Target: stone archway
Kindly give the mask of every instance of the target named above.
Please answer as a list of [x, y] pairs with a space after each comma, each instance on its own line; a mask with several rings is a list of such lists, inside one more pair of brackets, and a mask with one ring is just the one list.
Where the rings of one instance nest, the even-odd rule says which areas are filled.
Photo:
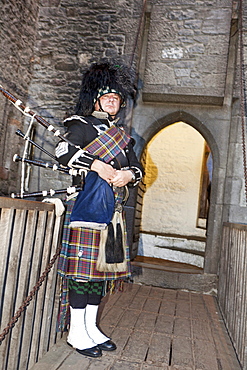
[[[222, 210], [223, 209], [216, 204], [216, 196], [220, 185], [218, 181], [220, 170], [218, 145], [217, 144], [212, 133], [195, 117], [184, 111], [177, 111], [153, 122], [146, 131], [143, 136], [146, 143], [141, 156], [143, 160], [145, 156], [147, 143], [161, 130], [175, 122], [181, 121], [191, 126], [200, 133], [208, 144], [211, 150], [214, 163], [211, 198], [211, 204], [208, 223], [208, 233], [205, 250], [204, 273], [215, 274], [217, 273], [218, 260], [220, 245]], [[138, 215], [139, 221], [136, 219], [136, 228], [138, 228], [138, 223], [140, 221], [140, 210]]]

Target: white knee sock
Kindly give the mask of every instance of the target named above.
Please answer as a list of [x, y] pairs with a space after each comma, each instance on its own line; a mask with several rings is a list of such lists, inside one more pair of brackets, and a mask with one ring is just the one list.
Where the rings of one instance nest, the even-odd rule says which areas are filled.
[[89, 336], [90, 336], [95, 343], [100, 344], [104, 343], [105, 342], [110, 339], [101, 332], [98, 328], [96, 324], [97, 313], [98, 309], [98, 305], [87, 305], [86, 308], [85, 320], [86, 328], [87, 331]]
[[85, 309], [86, 308], [82, 309], [77, 308], [75, 309], [70, 306], [70, 312], [71, 316], [70, 321], [70, 326], [69, 333], [66, 341], [74, 347], [81, 350], [94, 347], [97, 344], [93, 340], [88, 334], [85, 324]]

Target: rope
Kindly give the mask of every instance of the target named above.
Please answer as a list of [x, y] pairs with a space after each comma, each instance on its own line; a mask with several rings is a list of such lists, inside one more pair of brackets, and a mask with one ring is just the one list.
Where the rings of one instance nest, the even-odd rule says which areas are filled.
[[142, 12], [140, 18], [138, 28], [138, 30], [136, 34], [135, 40], [131, 57], [130, 62], [130, 66], [134, 65], [133, 64], [135, 54], [137, 46], [138, 40], [140, 33], [143, 20], [145, 12], [147, 0], [143, 0]]
[[29, 134], [33, 125], [33, 122], [36, 115], [36, 113], [29, 114], [31, 112], [29, 107], [25, 107], [25, 109], [22, 109], [21, 104], [22, 106], [22, 101], [18, 99], [14, 102], [11, 100], [10, 99], [11, 102], [20, 112], [26, 116], [31, 118], [29, 126], [27, 131], [24, 137], [25, 141], [23, 156], [23, 159], [21, 169], [21, 191], [20, 189], [21, 197], [22, 197], [24, 193], [25, 173], [25, 165], [24, 160], [26, 159], [28, 146], [28, 141], [26, 140], [29, 136]]
[[[21, 166], [21, 187], [20, 194], [21, 192], [21, 197], [23, 197], [25, 185], [25, 160], [27, 156], [28, 152], [28, 148], [29, 142], [25, 139], [30, 136], [30, 132], [32, 128], [35, 116], [35, 113], [33, 116], [32, 114], [28, 129], [24, 137], [25, 141], [24, 149], [23, 154], [23, 158]], [[25, 112], [25, 110], [29, 112], [29, 108], [27, 108], [23, 111], [24, 110], [21, 110], [23, 114], [30, 117], [30, 115]], [[19, 107], [18, 109], [20, 110]]]
[[247, 203], [247, 168], [246, 145], [246, 122], [245, 124], [247, 113], [246, 115], [247, 110], [246, 97], [246, 91], [245, 72], [244, 57], [243, 30], [243, 7], [242, 0], [240, 0], [239, 18], [239, 22], [240, 44], [240, 78], [241, 100], [241, 120], [242, 136], [242, 140], [243, 162], [244, 169], [245, 191], [245, 199]]
[[9, 332], [15, 325], [21, 315], [24, 311], [27, 306], [28, 306], [38, 290], [41, 286], [43, 282], [53, 266], [56, 260], [60, 253], [61, 249], [61, 245], [59, 245], [59, 246], [56, 251], [56, 252], [48, 264], [46, 268], [29, 294], [17, 311], [16, 311], [14, 315], [10, 321], [0, 335], [0, 345], [1, 345], [6, 336]]

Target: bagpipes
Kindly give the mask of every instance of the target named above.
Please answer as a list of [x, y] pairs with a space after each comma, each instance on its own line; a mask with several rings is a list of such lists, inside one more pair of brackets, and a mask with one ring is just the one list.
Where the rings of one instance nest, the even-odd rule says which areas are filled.
[[78, 173], [78, 171], [65, 167], [60, 166], [56, 164], [43, 161], [39, 160], [33, 160], [26, 158], [21, 157], [17, 154], [16, 153], [13, 157], [13, 161], [16, 162], [22, 162], [35, 165], [40, 167], [52, 169], [54, 171], [56, 171], [57, 170], [70, 175], [77, 175]]
[[39, 192], [35, 192], [23, 194], [19, 193], [13, 193], [11, 194], [11, 198], [24, 198], [42, 196], [44, 197], [49, 196], [53, 196], [56, 194], [61, 194], [63, 193], [72, 194], [81, 190], [81, 186], [79, 185], [77, 186], [72, 186], [65, 189], [53, 190], [53, 189], [41, 191]]
[[54, 136], [56, 136], [65, 141], [71, 145], [74, 146], [74, 144], [60, 133], [60, 130], [54, 128], [54, 126], [48, 123], [45, 119], [38, 115], [34, 112], [29, 109], [29, 107], [25, 107], [20, 100], [15, 97], [10, 93], [8, 91], [4, 90], [2, 86], [0, 84], [0, 92], [13, 103], [16, 107], [18, 109], [24, 114], [34, 118], [43, 126], [49, 131], [54, 133]]
[[[34, 119], [49, 131], [54, 133], [54, 135], [64, 141], [73, 146], [75, 146], [73, 143], [60, 133], [60, 130], [56, 129], [53, 125], [49, 124], [44, 118], [38, 115], [23, 104], [21, 100], [18, 99], [0, 85], [0, 92], [15, 105], [15, 107], [19, 110], [25, 115], [31, 118], [33, 122]], [[46, 162], [41, 160], [30, 159], [26, 158], [24, 152], [24, 156], [20, 157], [19, 155], [15, 154], [12, 161], [26, 163], [30, 164], [44, 168], [52, 169], [54, 171], [58, 170], [64, 173], [72, 176], [81, 175], [83, 172], [83, 170], [75, 170], [68, 167], [65, 167], [55, 163]], [[23, 198], [39, 196], [45, 196], [49, 195], [52, 196], [56, 194], [66, 193], [70, 194], [80, 190], [82, 186], [78, 186], [74, 187], [69, 187], [65, 189], [53, 190], [36, 192], [30, 193], [26, 193], [21, 189], [21, 193], [12, 193], [11, 196], [13, 198]], [[56, 157], [51, 153], [39, 145], [35, 142], [28, 136], [28, 131], [25, 135], [21, 130], [17, 130], [16, 134], [43, 152], [54, 160], [57, 161]]]

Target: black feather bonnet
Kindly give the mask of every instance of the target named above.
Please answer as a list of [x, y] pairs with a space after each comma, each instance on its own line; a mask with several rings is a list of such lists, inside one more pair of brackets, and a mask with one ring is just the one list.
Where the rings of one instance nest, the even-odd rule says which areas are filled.
[[92, 64], [83, 74], [79, 98], [79, 100], [76, 106], [75, 114], [86, 116], [90, 115], [94, 109], [94, 105], [98, 98], [104, 94], [114, 92], [120, 95], [122, 99], [121, 107], [124, 106], [128, 98], [135, 100], [136, 90], [134, 82], [135, 75], [133, 70], [122, 62], [112, 60], [102, 59], [100, 62]]

